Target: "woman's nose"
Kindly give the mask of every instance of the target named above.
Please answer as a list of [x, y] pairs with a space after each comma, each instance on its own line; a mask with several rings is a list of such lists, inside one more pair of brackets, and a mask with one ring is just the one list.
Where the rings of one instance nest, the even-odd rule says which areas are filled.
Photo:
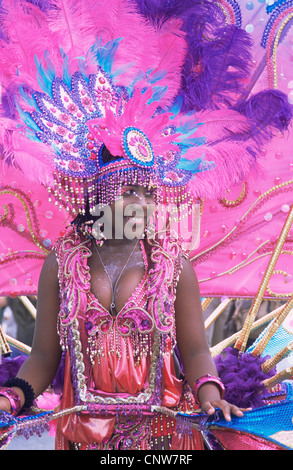
[[139, 199], [138, 200], [140, 205], [144, 207], [148, 206], [147, 205], [147, 199], [144, 193], [143, 193], [139, 195]]

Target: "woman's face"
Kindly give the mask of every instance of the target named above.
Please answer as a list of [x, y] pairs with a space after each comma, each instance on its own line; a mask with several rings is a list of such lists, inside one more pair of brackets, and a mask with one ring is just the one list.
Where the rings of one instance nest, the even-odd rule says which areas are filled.
[[151, 189], [140, 186], [129, 185], [122, 187], [121, 197], [116, 201], [103, 209], [103, 218], [104, 234], [107, 239], [111, 238], [120, 239], [127, 239], [142, 238], [148, 222], [155, 209], [155, 200], [154, 202], [155, 189]]

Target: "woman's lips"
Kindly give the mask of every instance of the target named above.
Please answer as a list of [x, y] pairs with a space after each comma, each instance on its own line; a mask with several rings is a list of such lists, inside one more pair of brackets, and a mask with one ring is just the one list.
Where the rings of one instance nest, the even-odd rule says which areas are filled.
[[135, 217], [129, 216], [124, 218], [127, 219], [128, 222], [132, 222], [134, 224], [145, 224], [145, 219], [140, 217]]
[[132, 222], [130, 223], [138, 225], [142, 225], [146, 224], [146, 218], [144, 217], [139, 217], [134, 215], [130, 215], [128, 216], [124, 216], [124, 219], [128, 222]]

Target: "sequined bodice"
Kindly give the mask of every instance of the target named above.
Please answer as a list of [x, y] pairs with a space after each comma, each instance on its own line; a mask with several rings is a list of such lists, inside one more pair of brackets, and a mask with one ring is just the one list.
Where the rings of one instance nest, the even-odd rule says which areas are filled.
[[[132, 315], [134, 315], [141, 318], [139, 329], [145, 331], [147, 331], [151, 326], [152, 322], [147, 318], [143, 318], [143, 315], [148, 317], [149, 316], [146, 310], [147, 299], [146, 292], [146, 288], [148, 276], [148, 264], [146, 255], [143, 244], [141, 241], [141, 246], [144, 262], [144, 275], [140, 282], [116, 316], [116, 320], [122, 334], [127, 335], [131, 328], [129, 320]], [[101, 303], [90, 290], [88, 296], [88, 303], [85, 315], [86, 315], [86, 327], [87, 331], [90, 336], [95, 335], [99, 332], [106, 333], [113, 327], [113, 316]]]
[[141, 281], [118, 314], [114, 318], [91, 292], [90, 282], [91, 278], [87, 260], [91, 255], [88, 241], [82, 241], [76, 233], [69, 233], [55, 245], [59, 266], [60, 295], [61, 301], [58, 328], [62, 347], [69, 352], [75, 399], [92, 408], [133, 403], [143, 406], [147, 403], [160, 403], [162, 398], [160, 390], [162, 386], [162, 369], [166, 357], [170, 363], [171, 352], [176, 342], [174, 305], [177, 284], [181, 267], [181, 256], [178, 244], [166, 239], [159, 242], [152, 240], [150, 247], [150, 263], [145, 262], [145, 273]]

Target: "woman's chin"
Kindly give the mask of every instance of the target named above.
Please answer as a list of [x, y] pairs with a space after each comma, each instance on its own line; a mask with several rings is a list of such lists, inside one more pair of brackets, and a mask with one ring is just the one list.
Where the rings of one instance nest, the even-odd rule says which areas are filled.
[[143, 235], [145, 230], [146, 224], [146, 222], [144, 218], [132, 217], [125, 217], [124, 233], [124, 237], [129, 239], [138, 238], [142, 238]]

